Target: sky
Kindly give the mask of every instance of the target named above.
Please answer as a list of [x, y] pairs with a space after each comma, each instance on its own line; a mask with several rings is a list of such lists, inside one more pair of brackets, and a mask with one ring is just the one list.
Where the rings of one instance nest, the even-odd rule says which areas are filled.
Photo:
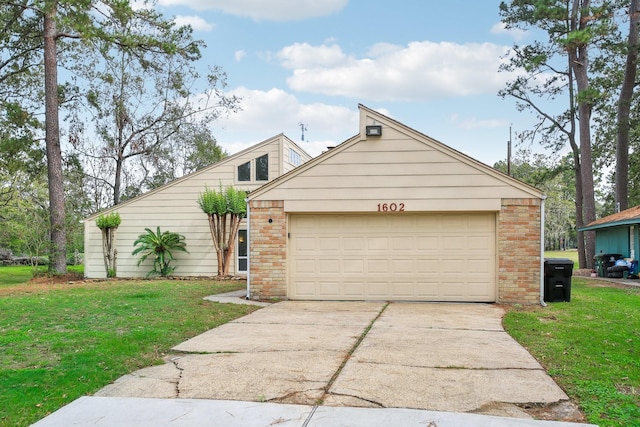
[[[159, 0], [158, 9], [168, 18], [193, 27], [194, 37], [206, 43], [199, 67], [220, 66], [227, 75], [226, 92], [241, 97], [241, 111], [214, 122], [211, 130], [219, 143], [230, 155], [282, 132], [313, 156], [358, 134], [358, 103], [378, 111], [488, 165], [506, 159], [511, 126], [516, 144], [516, 133], [532, 126], [534, 118], [531, 113], [517, 111], [514, 100], [496, 95], [514, 76], [497, 70], [513, 43], [530, 43], [530, 34], [519, 31], [506, 31], [500, 22], [499, 0], [402, 0], [398, 1], [368, 0]], [[303, 142], [301, 124], [305, 127]]]

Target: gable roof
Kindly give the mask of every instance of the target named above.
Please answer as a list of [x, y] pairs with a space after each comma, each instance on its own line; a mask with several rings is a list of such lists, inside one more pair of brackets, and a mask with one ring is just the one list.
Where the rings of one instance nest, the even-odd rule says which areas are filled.
[[583, 227], [578, 228], [579, 231], [585, 231], [606, 228], [618, 226], [640, 224], [640, 206], [636, 206], [625, 210], [602, 218], [592, 222]]
[[117, 210], [123, 207], [136, 202], [194, 177], [207, 173], [211, 170], [232, 162], [250, 152], [261, 148], [270, 144], [279, 139], [283, 138], [290, 144], [310, 158], [312, 157], [302, 148], [282, 133], [281, 133], [258, 143], [238, 152], [223, 158], [219, 161], [191, 173], [185, 175], [170, 182], [125, 201], [113, 206], [106, 208], [87, 217], [84, 221], [89, 221], [97, 217], [102, 214]]
[[531, 197], [541, 199], [546, 197], [542, 191], [536, 188], [503, 173], [444, 144], [395, 120], [359, 103], [360, 119], [360, 132], [340, 144], [308, 162], [255, 190], [247, 197], [251, 200], [258, 198], [271, 190], [317, 166], [366, 139], [366, 120], [371, 120], [377, 124], [381, 124], [395, 129], [428, 146], [433, 150], [439, 152], [456, 160], [483, 174], [489, 175], [509, 186], [516, 188]]

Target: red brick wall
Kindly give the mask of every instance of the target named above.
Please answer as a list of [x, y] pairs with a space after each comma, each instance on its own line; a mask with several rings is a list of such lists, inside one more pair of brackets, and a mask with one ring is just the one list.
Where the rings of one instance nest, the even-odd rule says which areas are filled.
[[537, 199], [503, 199], [498, 224], [498, 303], [538, 304], [540, 299], [540, 255], [541, 245], [540, 222], [540, 209], [541, 201]]
[[250, 201], [250, 286], [251, 298], [258, 299], [286, 299], [287, 290], [286, 281], [286, 256], [287, 250], [286, 245], [287, 227], [283, 201]]

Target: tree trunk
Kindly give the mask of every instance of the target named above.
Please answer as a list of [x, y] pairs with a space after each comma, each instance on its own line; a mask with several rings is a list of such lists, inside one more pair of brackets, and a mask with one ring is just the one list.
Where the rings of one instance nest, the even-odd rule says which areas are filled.
[[120, 200], [121, 189], [122, 169], [124, 160], [120, 154], [116, 160], [116, 166], [114, 180], [114, 186], [113, 201], [114, 205], [119, 204]]
[[624, 77], [618, 101], [617, 118], [616, 159], [615, 186], [615, 201], [620, 210], [628, 209], [628, 186], [629, 164], [629, 154], [630, 112], [637, 71], [637, 66], [639, 39], [640, 13], [638, 9], [640, 6], [640, 0], [631, 0], [629, 8], [629, 17], [630, 23], [627, 47], [627, 53]]
[[102, 229], [103, 249], [103, 254], [106, 277], [110, 278], [112, 277], [116, 277], [117, 273], [117, 250], [115, 245], [117, 228], [110, 227]]
[[[574, 169], [576, 184], [576, 199], [575, 203], [576, 221], [576, 226], [580, 227], [584, 225], [582, 204], [583, 196], [581, 180], [580, 159], [579, 150], [573, 150], [574, 165]], [[579, 268], [587, 268], [587, 265], [585, 247], [584, 232], [578, 230], [577, 235], [577, 245]], [[575, 147], [575, 143], [571, 145]]]
[[215, 214], [208, 214], [208, 220], [210, 231], [216, 252], [217, 260], [217, 273], [220, 277], [224, 271], [223, 264], [223, 252], [219, 242], [220, 224], [220, 217]]
[[235, 244], [235, 240], [242, 220], [243, 219], [232, 213], [231, 217], [228, 238], [226, 245], [225, 257], [224, 266], [224, 275], [229, 275], [229, 267], [231, 263], [231, 259], [234, 252]]
[[51, 245], [50, 250], [49, 273], [62, 274], [66, 273], [66, 237], [62, 157], [59, 133], [58, 108], [57, 53], [56, 47], [57, 33], [56, 16], [57, 2], [53, 0], [45, 12], [44, 21], [44, 61], [45, 83], [45, 135], [48, 173]]
[[[591, 146], [590, 121], [593, 103], [588, 76], [588, 53], [587, 44], [577, 42], [567, 46], [571, 69], [575, 77], [577, 92], [580, 153], [580, 170], [583, 206], [582, 205], [583, 225], [588, 224], [596, 219], [595, 200]], [[571, 26], [571, 31], [585, 30], [589, 21], [588, 17], [581, 15], [588, 12], [590, 7], [590, 0], [574, 0], [572, 5]], [[585, 249], [585, 258], [587, 268], [593, 268], [595, 249], [595, 233], [591, 231], [583, 232]]]

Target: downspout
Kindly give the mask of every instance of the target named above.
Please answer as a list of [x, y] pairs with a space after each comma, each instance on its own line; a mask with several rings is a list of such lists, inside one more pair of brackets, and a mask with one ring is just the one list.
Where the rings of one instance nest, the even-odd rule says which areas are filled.
[[247, 282], [246, 291], [246, 299], [249, 300], [250, 298], [250, 268], [251, 264], [250, 259], [251, 241], [250, 226], [250, 207], [249, 200], [247, 197], [245, 200], [247, 208], [247, 214], [246, 218], [247, 222], [247, 271], [246, 284]]
[[543, 193], [541, 203], [541, 213], [540, 234], [541, 238], [540, 249], [540, 305], [547, 308], [547, 305], [544, 301], [544, 261], [545, 239], [545, 201], [547, 196]]

